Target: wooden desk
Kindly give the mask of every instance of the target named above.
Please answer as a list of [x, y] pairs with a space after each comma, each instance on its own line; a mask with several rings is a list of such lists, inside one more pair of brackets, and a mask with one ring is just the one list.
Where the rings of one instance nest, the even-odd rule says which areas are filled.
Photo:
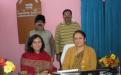
[[98, 70], [86, 71], [82, 71], [76, 70], [78, 71], [71, 71], [69, 70], [65, 71], [67, 70], [62, 70], [62, 72], [60, 71], [53, 74], [56, 75], [102, 75], [100, 73], [106, 72], [110, 70], [106, 69], [96, 69]]

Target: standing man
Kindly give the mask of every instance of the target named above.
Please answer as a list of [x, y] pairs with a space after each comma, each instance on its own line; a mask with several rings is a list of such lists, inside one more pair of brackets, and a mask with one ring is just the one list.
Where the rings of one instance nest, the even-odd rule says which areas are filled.
[[34, 24], [35, 22], [35, 27], [31, 32], [30, 30], [29, 37], [30, 37], [35, 34], [37, 34], [41, 36], [42, 37], [45, 44], [45, 50], [50, 56], [54, 56], [55, 52], [55, 46], [53, 37], [51, 33], [51, 31], [50, 33], [47, 29], [46, 31], [44, 27], [46, 22], [45, 20], [45, 16], [43, 15], [38, 15], [35, 17]]
[[69, 9], [65, 9], [63, 12], [63, 16], [64, 22], [59, 24], [56, 28], [55, 38], [56, 52], [57, 56], [57, 60], [60, 61], [60, 59], [64, 45], [68, 44], [73, 43], [73, 34], [76, 30], [80, 30], [80, 26], [77, 22], [73, 22], [72, 19], [72, 11]]

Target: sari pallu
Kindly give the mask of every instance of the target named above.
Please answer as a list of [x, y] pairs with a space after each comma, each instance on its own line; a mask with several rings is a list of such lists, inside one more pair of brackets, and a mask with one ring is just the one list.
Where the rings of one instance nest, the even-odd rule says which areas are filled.
[[30, 75], [28, 74], [32, 75], [36, 75], [36, 73], [40, 73], [45, 70], [48, 70], [51, 74], [51, 72], [56, 71], [56, 68], [52, 65], [51, 58], [46, 52], [42, 52], [38, 54], [34, 53], [25, 53], [22, 55], [21, 62], [21, 71], [27, 71], [27, 74]]
[[80, 66], [82, 66], [81, 62], [82, 64], [82, 60], [84, 53], [84, 51], [80, 52], [79, 54], [75, 55], [72, 67], [74, 69], [80, 69]]

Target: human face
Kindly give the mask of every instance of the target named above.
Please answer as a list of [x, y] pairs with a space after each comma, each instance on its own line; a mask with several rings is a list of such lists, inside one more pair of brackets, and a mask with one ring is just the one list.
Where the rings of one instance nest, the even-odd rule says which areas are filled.
[[44, 25], [46, 24], [41, 21], [39, 21], [35, 23], [35, 29], [38, 30], [44, 30]]
[[38, 37], [34, 39], [32, 43], [32, 48], [33, 48], [35, 52], [39, 53], [42, 46], [42, 43], [40, 38]]
[[66, 13], [65, 11], [63, 16], [65, 23], [70, 24], [72, 20], [71, 21], [72, 17], [72, 13], [71, 15], [70, 11], [66, 11]]
[[80, 33], [76, 33], [74, 36], [74, 42], [76, 47], [81, 47], [85, 45], [85, 40], [84, 36]]

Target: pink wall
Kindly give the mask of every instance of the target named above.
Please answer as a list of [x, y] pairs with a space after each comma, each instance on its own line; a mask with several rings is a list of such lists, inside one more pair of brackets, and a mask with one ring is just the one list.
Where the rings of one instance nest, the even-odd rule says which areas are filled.
[[[16, 13], [16, 1], [18, 0], [0, 0], [0, 56], [4, 56], [3, 57], [8, 59], [14, 61], [15, 65], [16, 63], [17, 68], [16, 72], [13, 72], [15, 73], [11, 75], [18, 75], [16, 74], [19, 70], [20, 58], [21, 55], [24, 51], [24, 44], [19, 44], [18, 41], [18, 32], [17, 28]], [[62, 11], [67, 8], [68, 8], [72, 9], [73, 13], [73, 19], [79, 22], [80, 24], [80, 0], [41, 0], [42, 2], [42, 12], [46, 17], [46, 23], [47, 21], [45, 28], [51, 31], [53, 34], [53, 36], [55, 32], [55, 28], [60, 21], [64, 21], [62, 19]]]

